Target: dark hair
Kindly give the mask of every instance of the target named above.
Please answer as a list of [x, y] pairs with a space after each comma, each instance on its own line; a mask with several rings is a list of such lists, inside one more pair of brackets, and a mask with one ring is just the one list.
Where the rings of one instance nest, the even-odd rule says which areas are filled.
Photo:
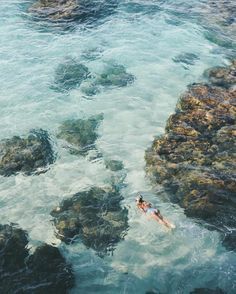
[[142, 195], [139, 194], [137, 199], [135, 200], [139, 203], [143, 203], [144, 201]]

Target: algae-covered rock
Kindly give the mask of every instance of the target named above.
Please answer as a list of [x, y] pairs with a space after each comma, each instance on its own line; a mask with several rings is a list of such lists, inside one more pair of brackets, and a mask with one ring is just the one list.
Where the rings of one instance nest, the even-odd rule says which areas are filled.
[[55, 82], [54, 80], [55, 85], [53, 88], [60, 91], [67, 91], [75, 88], [80, 86], [82, 82], [88, 78], [90, 74], [88, 68], [84, 65], [72, 59], [68, 59], [65, 63], [60, 64], [57, 68], [55, 72]]
[[87, 191], [77, 193], [71, 198], [65, 200], [56, 208], [50, 213], [54, 218], [54, 223], [57, 230], [57, 237], [67, 243], [71, 243], [76, 236], [79, 237], [86, 246], [95, 250], [100, 255], [106, 254], [110, 251], [114, 250], [115, 245], [124, 238], [125, 233], [128, 227], [128, 214], [127, 209], [121, 207], [120, 202], [123, 198], [116, 190], [110, 190], [106, 191], [100, 188], [94, 187]]
[[107, 159], [106, 158], [105, 163], [106, 168], [110, 169], [112, 171], [119, 171], [123, 169], [124, 167], [123, 162], [118, 160], [111, 160]]
[[66, 141], [73, 146], [75, 152], [71, 152], [76, 153], [83, 155], [90, 149], [95, 147], [94, 146], [95, 142], [98, 137], [97, 130], [98, 127], [103, 118], [103, 114], [98, 114], [100, 115], [94, 115], [87, 119], [79, 119], [75, 120], [73, 119], [64, 121], [60, 127], [59, 128], [59, 132], [57, 136], [57, 137]]
[[134, 82], [135, 78], [132, 74], [127, 72], [125, 67], [123, 65], [111, 63], [107, 63], [104, 67], [102, 71], [94, 75], [88, 83], [84, 83], [81, 89], [83, 93], [89, 96], [90, 96], [94, 95], [98, 93], [102, 90], [107, 89], [119, 87], [125, 87]]
[[77, 10], [78, 12], [79, 6], [78, 1], [76, 0], [38, 0], [29, 8], [29, 12], [30, 12], [42, 17], [45, 17], [52, 20], [60, 20], [73, 19], [76, 15]]
[[23, 172], [28, 175], [29, 175], [38, 170], [46, 167], [50, 164], [54, 162], [55, 156], [53, 151], [51, 142], [48, 133], [44, 130], [41, 129], [37, 130], [32, 130], [28, 136], [23, 137], [15, 136], [10, 139], [7, 139], [0, 141], [0, 174], [5, 176], [9, 176], [18, 172]]
[[217, 86], [221, 86], [227, 88], [231, 87], [236, 85], [236, 60], [234, 60], [229, 67], [214, 67], [209, 69], [205, 71], [205, 75], [209, 80], [211, 83]]
[[187, 215], [193, 217], [201, 218], [214, 225], [219, 231], [224, 232], [223, 237], [224, 244], [229, 248], [236, 248], [236, 235], [232, 232], [236, 225], [236, 140], [236, 128], [235, 124], [236, 110], [236, 90], [230, 89], [225, 89], [199, 84], [193, 84], [188, 90], [180, 99], [177, 105], [176, 112], [168, 119], [165, 134], [155, 139], [151, 147], [146, 153], [146, 160], [147, 172], [151, 177], [154, 183], [162, 184], [171, 191], [172, 196], [171, 200], [178, 203], [184, 208]]
[[71, 266], [67, 264], [64, 258], [58, 249], [45, 243], [38, 247], [32, 255], [29, 255], [29, 251], [27, 247], [28, 243], [28, 237], [26, 232], [14, 225], [0, 225], [0, 293], [25, 293], [29, 294], [33, 293], [37, 294], [46, 293], [68, 293], [68, 290], [74, 286], [74, 278], [72, 272]]
[[107, 87], [107, 86], [111, 86], [122, 87], [126, 86], [134, 81], [134, 76], [131, 74], [126, 72], [126, 70], [124, 66], [123, 65], [115, 64], [110, 64], [106, 66], [103, 72], [97, 78], [95, 82], [96, 85], [99, 85]]

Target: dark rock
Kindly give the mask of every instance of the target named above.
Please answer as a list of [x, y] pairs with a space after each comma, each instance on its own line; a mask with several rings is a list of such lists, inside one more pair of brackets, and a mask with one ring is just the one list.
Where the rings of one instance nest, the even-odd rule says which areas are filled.
[[128, 211], [120, 206], [120, 201], [124, 198], [115, 190], [106, 191], [100, 188], [94, 187], [87, 191], [77, 193], [71, 198], [65, 200], [56, 208], [50, 213], [54, 218], [54, 222], [57, 229], [57, 237], [67, 243], [71, 243], [76, 236], [79, 237], [86, 246], [95, 250], [101, 256], [114, 250], [115, 245], [124, 238], [125, 233], [128, 227]]
[[227, 88], [231, 87], [236, 85], [236, 61], [235, 59], [229, 67], [217, 67], [211, 68], [206, 71], [205, 70], [205, 75], [213, 85], [220, 86]]
[[177, 105], [176, 113], [169, 117], [166, 127], [166, 134], [154, 140], [152, 146], [146, 153], [147, 173], [151, 176], [154, 183], [162, 184], [171, 191], [173, 195], [171, 201], [181, 204], [188, 216], [200, 218], [205, 220], [219, 230], [222, 234], [223, 242], [227, 247], [236, 249], [236, 235], [232, 233], [232, 229], [236, 227], [236, 176], [235, 172], [236, 166], [236, 128], [235, 124], [236, 110], [236, 90], [223, 89], [199, 84], [195, 84], [182, 96]]
[[[30, 288], [37, 286], [41, 293], [67, 293], [69, 289], [74, 286], [74, 279], [70, 265], [68, 265], [58, 249], [58, 248], [51, 246], [47, 244], [43, 244], [35, 250], [34, 254], [30, 256], [27, 262], [28, 269], [30, 270], [34, 282], [31, 282]], [[44, 283], [45, 285], [41, 285]]]
[[28, 249], [26, 248], [28, 241], [26, 232], [18, 228], [11, 225], [0, 225], [0, 274], [3, 274], [3, 270], [7, 271], [12, 272], [16, 271], [23, 267], [24, 267], [24, 261], [28, 253]]
[[112, 171], [118, 171], [123, 169], [124, 167], [123, 163], [121, 161], [115, 160], [105, 160], [105, 164], [106, 168], [110, 169]]
[[187, 65], [194, 65], [197, 60], [199, 60], [199, 58], [196, 54], [192, 53], [183, 53], [181, 54], [180, 54], [173, 58], [173, 61], [176, 63], [183, 63]]
[[68, 59], [65, 63], [59, 65], [55, 73], [55, 85], [54, 89], [61, 91], [67, 91], [75, 88], [80, 86], [83, 81], [88, 78], [90, 74], [88, 68], [84, 65], [72, 59]]
[[99, 114], [91, 117], [87, 119], [67, 120], [61, 125], [59, 129], [60, 131], [57, 136], [58, 138], [63, 139], [73, 146], [71, 150], [72, 153], [75, 154], [85, 155], [88, 150], [92, 148], [94, 148], [94, 144], [97, 138], [98, 138], [97, 129], [99, 125], [99, 124], [103, 118], [103, 114]]
[[70, 265], [68, 265], [58, 249], [49, 245], [44, 244], [37, 248], [34, 254], [30, 255], [27, 246], [28, 242], [27, 233], [21, 229], [11, 225], [0, 225], [0, 293], [31, 293], [39, 294], [48, 293], [68, 293], [68, 290], [74, 286], [74, 279]]
[[28, 175], [29, 175], [38, 170], [38, 168], [44, 168], [55, 161], [55, 155], [54, 155], [51, 142], [47, 132], [41, 129], [31, 131], [27, 137], [23, 138], [15, 136], [10, 139], [0, 141], [0, 174], [5, 176], [9, 176], [18, 172], [23, 172]]

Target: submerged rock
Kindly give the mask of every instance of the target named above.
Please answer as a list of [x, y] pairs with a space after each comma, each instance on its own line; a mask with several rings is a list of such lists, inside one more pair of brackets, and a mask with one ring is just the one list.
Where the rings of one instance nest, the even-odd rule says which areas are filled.
[[32, 130], [29, 135], [23, 138], [18, 136], [15, 136], [10, 139], [7, 139], [0, 141], [0, 175], [9, 176], [14, 174], [18, 172], [23, 172], [28, 175], [29, 175], [36, 171], [40, 168], [45, 168], [49, 164], [54, 162], [55, 158], [49, 136], [47, 132], [41, 129], [37, 130]]
[[128, 73], [127, 73], [126, 69], [123, 65], [117, 64], [107, 64], [102, 72], [95, 75], [94, 75], [89, 83], [85, 83], [82, 88], [82, 92], [89, 96], [95, 95], [105, 88], [122, 87], [128, 86], [128, 85], [133, 83], [135, 79], [135, 78], [132, 74]]
[[177, 105], [176, 111], [168, 120], [166, 127], [166, 134], [154, 140], [152, 146], [146, 153], [146, 160], [147, 172], [152, 178], [154, 183], [162, 184], [170, 190], [172, 195], [171, 200], [178, 203], [183, 207], [188, 216], [201, 218], [214, 225], [219, 231], [224, 232], [224, 243], [230, 248], [236, 248], [236, 235], [233, 230], [236, 226], [236, 176], [235, 172], [236, 166], [236, 128], [235, 124], [236, 110], [236, 91], [218, 88], [200, 84], [196, 84], [191, 86], [187, 92], [181, 97]]
[[122, 87], [126, 86], [134, 81], [134, 76], [131, 74], [126, 72], [125, 66], [117, 64], [113, 64], [111, 65], [107, 65], [105, 68], [104, 72], [98, 76], [95, 82], [96, 85], [107, 86], [111, 86]]
[[71, 198], [65, 200], [56, 208], [50, 213], [54, 218], [54, 223], [57, 230], [57, 237], [67, 243], [71, 243], [75, 237], [79, 237], [86, 246], [95, 250], [101, 256], [108, 253], [109, 251], [113, 251], [116, 244], [123, 239], [128, 226], [128, 211], [120, 206], [120, 201], [124, 198], [115, 190], [106, 191], [100, 188], [94, 187], [89, 190], [84, 192], [80, 192], [76, 194]]
[[26, 232], [18, 228], [11, 225], [0, 225], [0, 276], [3, 276], [3, 271], [10, 272], [18, 271], [20, 269], [25, 266], [24, 263], [25, 258], [28, 256], [28, 249], [26, 248], [28, 241]]
[[118, 160], [107, 160], [109, 159], [105, 160], [105, 164], [106, 168], [110, 169], [112, 171], [119, 171], [123, 169], [124, 167], [123, 162]]
[[55, 75], [55, 87], [52, 87], [57, 90], [62, 91], [67, 91], [75, 88], [80, 86], [83, 81], [88, 78], [90, 74], [88, 68], [84, 65], [72, 59], [68, 59], [65, 63], [59, 65], [56, 70]]
[[227, 88], [231, 87], [232, 86], [236, 86], [236, 60], [234, 60], [229, 67], [216, 67], [208, 69], [205, 73], [205, 75], [213, 85], [220, 86]]
[[12, 225], [0, 225], [0, 293], [68, 293], [68, 290], [74, 286], [74, 278], [72, 272], [71, 266], [67, 264], [65, 260], [58, 249], [50, 245], [44, 244], [37, 248], [33, 254], [29, 256], [29, 251], [27, 247], [28, 241], [27, 233], [23, 230]]
[[173, 60], [176, 63], [183, 63], [187, 65], [194, 65], [197, 60], [199, 60], [199, 58], [196, 54], [192, 53], [183, 53], [181, 54], [180, 54], [174, 57]]
[[99, 124], [103, 118], [103, 114], [98, 114], [100, 115], [94, 115], [87, 119], [67, 120], [59, 127], [59, 132], [57, 136], [58, 138], [63, 139], [73, 146], [74, 147], [70, 150], [74, 154], [78, 154], [85, 155], [88, 150], [95, 147], [94, 146], [95, 142], [98, 137], [97, 130]]
[[194, 289], [191, 293], [190, 291], [190, 294], [223, 294], [225, 293], [222, 289], [218, 288], [214, 289], [204, 288], [198, 288]]

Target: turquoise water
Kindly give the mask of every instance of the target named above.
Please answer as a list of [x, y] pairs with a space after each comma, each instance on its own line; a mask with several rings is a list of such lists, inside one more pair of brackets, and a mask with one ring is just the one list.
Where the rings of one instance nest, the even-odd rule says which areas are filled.
[[[198, 17], [197, 13], [204, 1], [124, 1], [119, 3], [114, 14], [109, 15], [101, 21], [96, 20], [91, 23], [72, 24], [68, 27], [35, 20], [25, 12], [31, 1], [14, 0], [16, 1], [0, 1], [0, 78], [1, 84], [0, 107], [0, 139], [26, 133], [33, 128], [42, 128], [48, 130], [54, 140], [59, 124], [67, 118], [81, 118], [100, 113], [104, 113], [104, 119], [98, 130], [99, 138], [96, 143], [98, 149], [106, 157], [123, 161], [126, 173], [125, 186], [121, 192], [124, 198], [123, 205], [129, 209], [129, 230], [124, 241], [119, 243], [113, 255], [102, 259], [79, 243], [68, 246], [62, 244], [55, 238], [50, 212], [61, 200], [93, 185], [105, 186], [111, 182], [112, 175], [104, 166], [100, 160], [90, 161], [85, 158], [70, 155], [60, 142], [54, 143], [59, 157], [47, 173], [28, 177], [21, 174], [7, 178], [0, 176], [0, 205], [1, 223], [15, 222], [29, 232], [32, 249], [41, 241], [57, 244], [73, 266], [77, 283], [71, 293], [143, 293], [154, 288], [162, 293], [188, 293], [196, 287], [220, 288], [229, 293], [236, 293], [236, 254], [225, 250], [221, 245], [220, 238], [217, 232], [210, 232], [201, 225], [185, 217], [182, 209], [166, 201], [165, 193], [160, 186], [157, 195], [153, 192], [144, 170], [144, 153], [155, 136], [163, 133], [167, 117], [174, 111], [177, 100], [188, 84], [203, 80], [202, 72], [209, 67], [228, 63], [227, 56], [234, 54], [235, 35], [217, 35], [220, 40], [227, 41], [232, 45], [223, 47], [206, 37], [215, 29], [213, 23]], [[135, 83], [123, 88], [105, 89], [94, 96], [86, 96], [80, 88], [72, 90], [68, 93], [60, 93], [52, 90], [55, 68], [68, 57], [77, 59], [95, 73], [100, 72], [105, 63], [115, 63], [124, 65], [129, 73], [135, 76]], [[134, 197], [138, 191], [142, 191], [148, 199], [160, 208], [162, 214], [176, 224], [177, 229], [170, 234], [154, 222], [146, 219], [135, 210]], [[197, 56], [193, 64], [177, 63], [172, 60], [182, 53], [191, 53]]]

